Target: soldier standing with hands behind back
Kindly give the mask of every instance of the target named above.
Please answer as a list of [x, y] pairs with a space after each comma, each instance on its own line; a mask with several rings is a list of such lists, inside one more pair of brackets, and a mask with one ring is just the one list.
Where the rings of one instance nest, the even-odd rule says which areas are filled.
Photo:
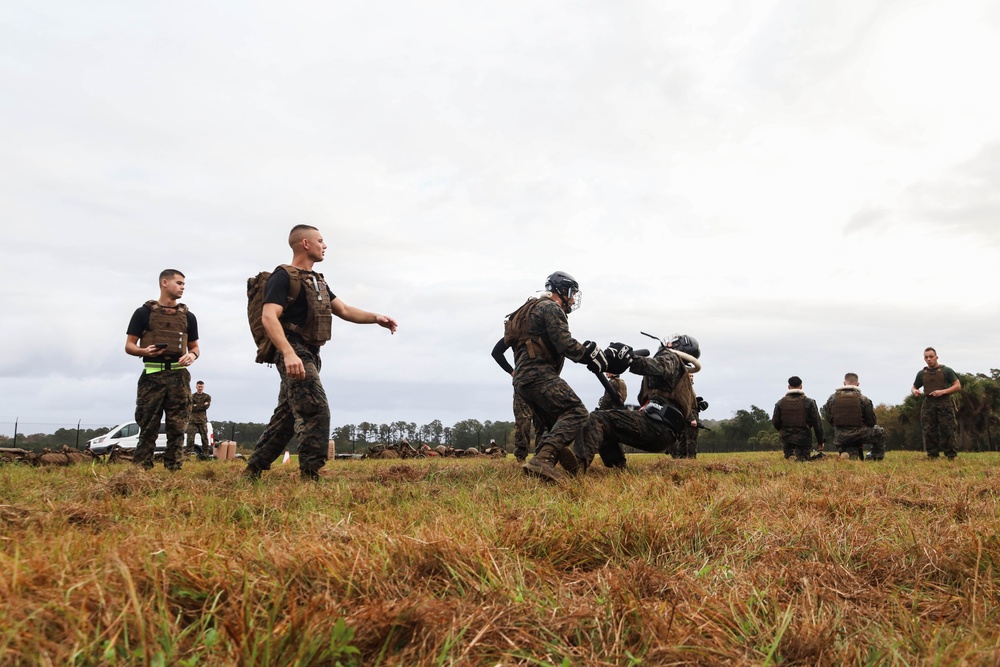
[[197, 320], [184, 304], [178, 302], [185, 290], [185, 275], [176, 269], [166, 269], [159, 274], [160, 295], [158, 299], [148, 301], [134, 312], [127, 329], [126, 354], [144, 358], [144, 370], [138, 381], [135, 417], [140, 433], [133, 460], [135, 464], [147, 469], [152, 469], [155, 446], [161, 420], [165, 418], [167, 442], [164, 464], [168, 470], [181, 470], [184, 445], [184, 433], [190, 413], [190, 374], [187, 368], [200, 357]]

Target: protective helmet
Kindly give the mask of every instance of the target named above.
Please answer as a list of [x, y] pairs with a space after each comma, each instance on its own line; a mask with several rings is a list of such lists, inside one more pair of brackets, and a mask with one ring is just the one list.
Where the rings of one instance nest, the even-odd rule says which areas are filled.
[[[582, 294], [579, 288], [579, 283], [571, 276], [567, 273], [560, 271], [556, 271], [547, 277], [545, 285], [545, 289], [550, 292], [557, 294], [561, 297], [564, 303], [564, 309], [567, 313], [577, 310], [581, 306], [582, 300]], [[570, 299], [575, 297], [572, 307], [569, 305]]]
[[700, 358], [700, 347], [698, 341], [692, 336], [680, 334], [676, 334], [666, 341], [666, 347], [683, 352], [697, 359]]

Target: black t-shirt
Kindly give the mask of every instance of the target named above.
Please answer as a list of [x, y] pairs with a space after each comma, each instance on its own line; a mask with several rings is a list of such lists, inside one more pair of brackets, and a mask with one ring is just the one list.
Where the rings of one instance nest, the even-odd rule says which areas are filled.
[[[307, 289], [303, 286], [294, 302], [286, 306], [290, 287], [290, 276], [284, 268], [278, 266], [266, 282], [263, 302], [281, 305], [284, 309], [280, 319], [284, 323], [292, 324], [298, 326], [305, 326], [308, 313], [308, 306], [306, 300]], [[300, 280], [311, 280], [315, 272], [299, 269]], [[327, 284], [327, 290], [331, 303], [336, 297]]]
[[[151, 312], [151, 309], [144, 304], [135, 310], [131, 318], [126, 332], [128, 336], [135, 336], [141, 338], [144, 333], [148, 330]], [[196, 317], [189, 310], [187, 313], [187, 334], [189, 343], [197, 341], [199, 337]], [[164, 354], [156, 357], [147, 358], [151, 361], [170, 362], [175, 362], [180, 358], [175, 355], [168, 355]]]

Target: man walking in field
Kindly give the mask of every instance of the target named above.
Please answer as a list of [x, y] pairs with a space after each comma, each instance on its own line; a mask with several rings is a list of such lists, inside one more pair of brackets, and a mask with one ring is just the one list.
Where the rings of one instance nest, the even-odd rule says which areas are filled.
[[822, 451], [825, 446], [825, 437], [818, 407], [815, 401], [805, 395], [802, 386], [802, 380], [797, 376], [793, 376], [788, 379], [788, 390], [785, 396], [776, 403], [773, 414], [772, 423], [779, 432], [783, 445], [785, 460], [795, 456], [797, 461], [809, 461], [812, 449], [812, 431], [815, 435], [818, 450]]
[[878, 461], [884, 459], [886, 434], [882, 427], [877, 425], [872, 401], [860, 392], [858, 375], [854, 373], [846, 373], [843, 387], [838, 387], [825, 404], [823, 411], [828, 422], [834, 426], [835, 432], [834, 443], [841, 457], [865, 460], [864, 445], [871, 444], [871, 459]]
[[294, 435], [298, 439], [300, 478], [316, 482], [327, 459], [330, 433], [330, 410], [319, 374], [321, 368], [320, 347], [331, 338], [332, 316], [357, 324], [376, 324], [394, 333], [398, 324], [390, 317], [350, 306], [333, 294], [322, 274], [313, 270], [314, 265], [324, 259], [327, 246], [318, 228], [307, 225], [297, 225], [290, 232], [288, 241], [294, 253], [291, 264], [278, 266], [267, 280], [264, 293], [261, 323], [275, 349], [274, 363], [280, 378], [278, 403], [248, 462], [244, 477], [254, 481], [281, 456]]
[[[924, 447], [929, 458], [938, 458], [942, 451], [949, 460], [956, 458], [957, 424], [956, 409], [952, 395], [962, 390], [960, 379], [952, 369], [939, 363], [935, 348], [927, 347], [924, 352], [926, 367], [918, 372], [910, 392], [916, 397], [925, 396], [921, 411], [921, 422]], [[923, 394], [919, 391], [923, 386]]]
[[195, 317], [178, 299], [182, 297], [185, 289], [185, 275], [176, 269], [164, 269], [159, 276], [160, 295], [158, 299], [147, 301], [133, 313], [127, 329], [126, 354], [144, 358], [143, 372], [138, 381], [135, 416], [140, 432], [133, 459], [135, 464], [147, 469], [152, 469], [155, 446], [161, 421], [165, 421], [167, 443], [164, 458], [164, 466], [170, 470], [180, 470], [182, 465], [185, 431], [189, 417], [190, 381], [189, 366], [200, 357], [198, 325]]

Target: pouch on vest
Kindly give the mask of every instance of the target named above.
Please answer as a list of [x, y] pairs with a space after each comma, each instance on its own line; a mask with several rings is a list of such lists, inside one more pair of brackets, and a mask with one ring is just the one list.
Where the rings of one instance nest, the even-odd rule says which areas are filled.
[[166, 308], [160, 305], [153, 299], [144, 304], [150, 311], [148, 329], [140, 336], [139, 346], [161, 345], [165, 346], [164, 351], [159, 359], [177, 359], [187, 353], [187, 307], [183, 304], [178, 304], [174, 307]]
[[682, 412], [672, 405], [668, 404], [663, 404], [650, 400], [640, 408], [641, 412], [654, 421], [661, 422], [668, 426], [675, 435], [680, 434], [688, 423], [688, 420]]
[[[178, 358], [187, 353], [187, 333], [160, 331], [146, 331], [139, 342], [139, 347], [147, 347], [150, 345], [166, 345], [162, 356], [166, 358]], [[149, 358], [155, 360], [154, 356]]]

